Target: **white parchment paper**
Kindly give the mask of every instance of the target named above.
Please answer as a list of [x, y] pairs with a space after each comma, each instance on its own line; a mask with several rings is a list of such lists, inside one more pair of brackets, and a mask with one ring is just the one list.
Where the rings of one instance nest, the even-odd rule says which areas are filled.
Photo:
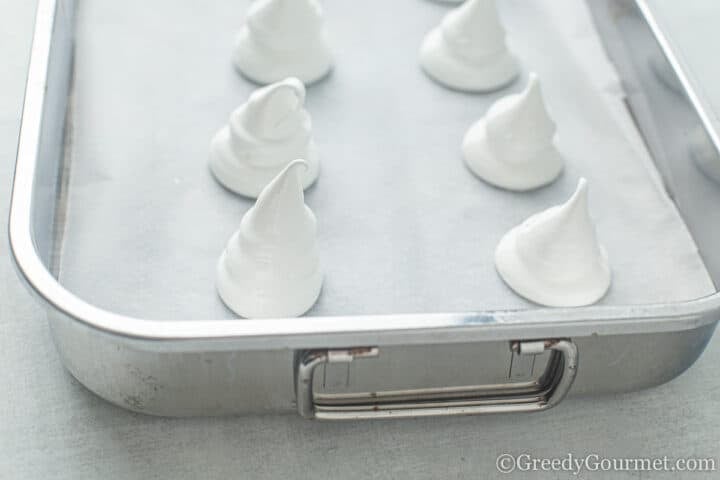
[[[424, 34], [438, 23], [449, 7], [426, 0], [325, 0], [327, 20], [336, 54], [336, 67], [330, 78], [308, 89], [307, 104], [322, 157], [320, 181], [306, 193], [306, 201], [318, 217], [320, 250], [326, 276], [322, 295], [310, 315], [441, 312], [533, 307], [506, 287], [493, 268], [493, 251], [502, 234], [532, 214], [567, 199], [581, 175], [589, 179], [591, 208], [613, 268], [614, 283], [603, 304], [633, 304], [688, 300], [715, 291], [689, 234], [662, 187], [622, 101], [623, 94], [614, 71], [603, 52], [585, 5], [575, 0], [498, 0], [511, 47], [524, 63], [524, 78], [495, 95], [473, 95], [450, 91], [432, 82], [417, 66], [417, 51]], [[256, 86], [237, 75], [230, 64], [231, 46], [248, 4], [232, 0], [193, 1], [185, 0], [97, 0], [79, 3], [75, 82], [69, 155], [71, 173], [60, 272], [61, 282], [80, 297], [103, 308], [128, 315], [164, 319], [228, 318], [234, 315], [219, 301], [214, 288], [215, 262], [251, 202], [227, 192], [214, 181], [207, 167], [208, 141]], [[530, 69], [539, 73], [549, 108], [558, 125], [559, 144], [567, 159], [567, 171], [553, 186], [520, 195], [484, 185], [463, 166], [459, 147], [464, 132], [498, 97], [520, 90]]]

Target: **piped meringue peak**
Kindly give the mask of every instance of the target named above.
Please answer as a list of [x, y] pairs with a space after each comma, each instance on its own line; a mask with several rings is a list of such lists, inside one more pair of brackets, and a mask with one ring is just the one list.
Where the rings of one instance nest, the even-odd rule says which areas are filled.
[[330, 71], [332, 63], [332, 55], [325, 28], [322, 8], [317, 0], [254, 0], [249, 8], [245, 22], [239, 34], [233, 57], [234, 64], [243, 75], [260, 84], [268, 84], [290, 76], [297, 77], [306, 84], [313, 83], [323, 77]]
[[556, 130], [555, 124], [548, 114], [543, 99], [538, 77], [532, 72], [524, 92], [503, 97], [490, 107], [486, 115], [470, 127], [464, 138], [462, 148], [465, 162], [472, 172], [490, 184], [506, 189], [520, 191], [535, 189], [553, 182], [562, 172], [564, 164], [563, 158], [556, 147], [554, 139]]
[[420, 62], [422, 67], [432, 78], [450, 88], [466, 91], [478, 92], [495, 90], [511, 82], [519, 73], [518, 63], [513, 55], [508, 51], [505, 40], [505, 32], [502, 26], [496, 9], [495, 0], [468, 0], [447, 14], [440, 25], [427, 34], [420, 49]]
[[229, 308], [244, 318], [279, 318], [300, 316], [312, 307], [319, 296], [322, 286], [322, 278], [316, 241], [316, 219], [312, 212], [305, 204], [300, 178], [302, 171], [309, 167], [303, 160], [296, 160], [287, 165], [262, 191], [255, 204], [243, 217], [239, 229], [230, 239], [217, 267], [217, 289], [220, 297]]
[[523, 223], [509, 231], [501, 240], [495, 252], [495, 263], [500, 276], [516, 293], [538, 304], [555, 307], [573, 307], [593, 304], [604, 296], [611, 284], [611, 273], [606, 252], [599, 242], [588, 210], [588, 191], [586, 179], [581, 179], [575, 193], [565, 204], [550, 208], [531, 217]]
[[253, 92], [247, 101], [231, 114], [229, 124], [220, 130], [211, 141], [209, 165], [216, 179], [227, 188], [244, 196], [255, 198], [270, 181], [294, 158], [304, 158], [308, 168], [302, 173], [301, 180], [303, 188], [310, 186], [317, 178], [319, 171], [319, 163], [317, 149], [311, 135], [312, 125], [308, 112], [304, 108], [305, 88], [297, 78], [289, 78]]

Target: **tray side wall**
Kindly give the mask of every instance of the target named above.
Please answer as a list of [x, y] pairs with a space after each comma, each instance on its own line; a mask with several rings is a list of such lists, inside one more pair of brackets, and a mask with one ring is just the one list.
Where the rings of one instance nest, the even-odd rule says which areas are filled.
[[38, 164], [33, 191], [33, 235], [37, 251], [45, 265], [53, 272], [57, 256], [57, 242], [63, 227], [62, 211], [63, 207], [63, 182], [67, 179], [64, 163], [67, 136], [71, 127], [67, 113], [71, 94], [73, 71], [73, 52], [74, 2], [65, 0], [58, 3], [47, 67], [47, 88], [45, 93], [38, 151], [38, 157], [42, 159]]
[[[108, 401], [124, 408], [148, 414], [168, 416], [196, 416], [295, 412], [294, 383], [294, 365], [295, 351], [290, 349], [224, 352], [181, 352], [163, 353], [146, 350], [116, 337], [99, 333], [53, 311], [49, 316], [53, 336], [65, 366], [86, 387]], [[580, 359], [577, 377], [570, 395], [590, 395], [633, 391], [658, 385], [673, 379], [691, 366], [703, 351], [715, 328], [715, 323], [680, 332], [607, 336], [575, 337]], [[353, 363], [348, 375], [333, 387], [329, 381], [323, 391], [333, 393], [356, 391], [366, 392], [425, 387], [430, 383], [445, 386], [471, 385], [476, 382], [493, 383], [506, 378], [510, 371], [510, 354], [507, 341], [458, 344], [432, 344], [381, 348], [378, 359], [359, 360]]]
[[672, 46], [654, 17], [653, 10], [646, 0], [631, 2], [620, 0], [610, 0], [602, 2], [588, 2], [605, 48], [621, 76], [628, 106], [652, 156], [668, 193], [676, 205], [696, 244], [705, 265], [716, 286], [720, 284], [720, 249], [716, 248], [720, 222], [720, 209], [706, 207], [720, 204], [720, 161], [717, 141], [718, 135], [709, 119], [705, 107], [693, 92], [702, 85], [692, 85], [683, 72]]

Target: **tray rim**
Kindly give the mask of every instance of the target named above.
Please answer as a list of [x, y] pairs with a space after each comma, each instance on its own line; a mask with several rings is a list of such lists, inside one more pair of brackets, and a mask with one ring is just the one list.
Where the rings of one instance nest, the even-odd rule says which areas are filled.
[[[52, 311], [94, 330], [136, 341], [168, 344], [180, 341], [183, 349], [192, 348], [192, 343], [214, 341], [223, 344], [228, 341], [236, 348], [242, 345], [249, 349], [428, 343], [446, 343], [572, 336], [607, 335], [687, 330], [718, 321], [720, 317], [720, 292], [698, 299], [680, 303], [550, 309], [546, 308], [436, 314], [407, 314], [311, 317], [262, 320], [229, 319], [225, 320], [165, 320], [136, 318], [114, 313], [94, 306], [68, 291], [48, 271], [36, 250], [32, 227], [33, 193], [48, 82], [50, 54], [59, 5], [64, 1], [71, 6], [76, 0], [39, 0], [24, 102], [11, 200], [8, 232], [11, 256], [20, 277], [34, 295]], [[720, 149], [720, 133], [714, 130], [710, 117], [684, 72], [668, 40], [663, 33], [646, 0], [634, 0], [679, 79], [716, 148]]]

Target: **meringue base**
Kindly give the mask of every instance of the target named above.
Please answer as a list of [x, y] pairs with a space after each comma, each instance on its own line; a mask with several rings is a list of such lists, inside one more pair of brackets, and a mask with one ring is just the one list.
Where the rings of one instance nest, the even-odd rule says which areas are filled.
[[318, 151], [313, 141], [308, 144], [306, 151], [294, 156], [281, 164], [265, 167], [261, 167], [239, 162], [230, 148], [230, 129], [226, 126], [218, 132], [211, 142], [209, 164], [211, 171], [218, 182], [228, 189], [238, 194], [255, 199], [267, 184], [285, 168], [291, 161], [300, 158], [306, 161], [308, 168], [301, 175], [303, 189], [306, 189], [315, 182], [319, 174], [319, 156]]
[[488, 183], [501, 188], [516, 191], [529, 191], [550, 184], [559, 177], [564, 167], [564, 161], [559, 151], [553, 147], [542, 152], [543, 160], [530, 160], [526, 163], [514, 164], [500, 161], [489, 147], [487, 137], [486, 120], [483, 118], [470, 127], [463, 140], [462, 148], [464, 160], [469, 169], [477, 176]]
[[264, 85], [280, 81], [289, 77], [295, 77], [302, 81], [306, 86], [318, 81], [327, 75], [332, 67], [332, 54], [326, 41], [321, 41], [312, 47], [282, 53], [272, 52], [258, 44], [249, 33], [247, 26], [243, 26], [237, 38], [233, 58], [233, 63], [238, 71], [253, 82]]
[[219, 296], [228, 308], [240, 316], [246, 318], [282, 318], [299, 317], [308, 311], [316, 302], [322, 290], [323, 277], [319, 268], [308, 277], [296, 278], [291, 280], [287, 276], [273, 281], [248, 275], [241, 279], [234, 278], [226, 268], [226, 253], [223, 252], [217, 266], [217, 276], [216, 285]]
[[[602, 260], [601, 268], [588, 277], [565, 284], [551, 283], [535, 276], [526, 266], [518, 254], [516, 244], [516, 239], [520, 226], [509, 231], [501, 240], [495, 251], [495, 263], [497, 271], [506, 284], [519, 295], [537, 304], [552, 307], [577, 307], [590, 305], [600, 300], [607, 292], [611, 283], [611, 272], [605, 250], [601, 250]], [[527, 221], [532, 221], [532, 217]]]
[[499, 89], [511, 83], [519, 74], [519, 66], [517, 60], [508, 52], [492, 63], [485, 65], [476, 65], [462, 61], [453, 55], [446, 47], [441, 27], [437, 27], [426, 35], [420, 50], [420, 63], [424, 71], [433, 79], [449, 88], [469, 92], [486, 92]]

